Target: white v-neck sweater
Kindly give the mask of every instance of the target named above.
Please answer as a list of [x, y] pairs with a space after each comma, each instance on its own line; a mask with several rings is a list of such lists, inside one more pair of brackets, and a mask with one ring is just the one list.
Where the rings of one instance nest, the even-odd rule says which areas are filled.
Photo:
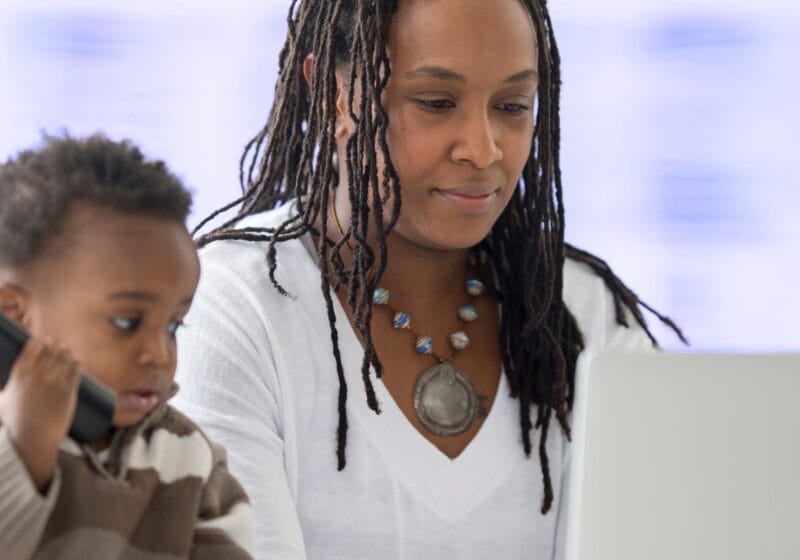
[[[265, 243], [231, 241], [215, 242], [201, 252], [202, 272], [198, 293], [179, 340], [178, 380], [182, 388], [173, 404], [194, 419], [213, 438], [228, 448], [230, 469], [247, 490], [254, 508], [258, 559], [492, 559], [550, 559], [559, 556], [557, 532], [564, 514], [561, 496], [569, 453], [557, 424], [550, 430], [547, 446], [556, 499], [551, 513], [541, 515], [542, 481], [537, 454], [527, 459], [522, 450], [517, 400], [511, 398], [503, 375], [496, 398], [477, 436], [457, 458], [450, 460], [412, 427], [379, 380], [374, 385], [383, 412], [377, 416], [366, 405], [360, 371], [363, 350], [338, 301], [334, 298], [341, 352], [348, 385], [347, 468], [336, 470], [337, 378], [317, 263], [301, 240], [279, 243], [277, 278], [293, 297], [282, 297], [268, 280]], [[651, 347], [640, 327], [623, 328], [615, 324], [611, 297], [600, 279], [583, 264], [567, 261], [564, 272], [564, 299], [583, 332], [588, 352]], [[275, 227], [289, 217], [292, 204], [248, 219], [246, 226]]]

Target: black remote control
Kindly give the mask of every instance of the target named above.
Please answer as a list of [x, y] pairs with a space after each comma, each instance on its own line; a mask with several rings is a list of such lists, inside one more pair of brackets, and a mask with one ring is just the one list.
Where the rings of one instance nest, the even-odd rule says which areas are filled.
[[[116, 397], [113, 392], [86, 374], [81, 374], [77, 405], [68, 436], [81, 443], [91, 443], [96, 441], [111, 429], [113, 416], [116, 406]], [[4, 387], [10, 376], [12, 367], [29, 336], [24, 329], [0, 312], [0, 388]]]

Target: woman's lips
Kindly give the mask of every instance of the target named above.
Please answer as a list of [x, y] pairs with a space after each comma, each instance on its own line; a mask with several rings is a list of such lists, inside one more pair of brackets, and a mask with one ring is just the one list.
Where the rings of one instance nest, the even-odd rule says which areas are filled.
[[493, 204], [497, 193], [497, 189], [493, 187], [483, 186], [467, 186], [447, 189], [435, 189], [434, 193], [449, 205], [459, 211], [470, 214], [478, 214], [486, 212]]

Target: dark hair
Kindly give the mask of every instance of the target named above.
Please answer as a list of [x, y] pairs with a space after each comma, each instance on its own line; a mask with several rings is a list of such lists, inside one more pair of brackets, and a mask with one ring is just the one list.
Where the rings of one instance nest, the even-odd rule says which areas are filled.
[[0, 166], [0, 266], [18, 267], [32, 261], [59, 232], [70, 205], [79, 201], [123, 212], [157, 216], [184, 223], [191, 207], [191, 196], [178, 178], [170, 173], [163, 162], [147, 160], [136, 146], [128, 141], [114, 142], [99, 133], [84, 139], [46, 136], [41, 147], [23, 151]]
[[[347, 395], [331, 293], [345, 284], [354, 325], [365, 345], [362, 375], [369, 407], [379, 412], [369, 373], [372, 365], [379, 377], [382, 369], [371, 338], [372, 295], [387, 265], [386, 237], [400, 216], [400, 185], [386, 142], [388, 119], [380, 100], [392, 71], [385, 44], [397, 1], [327, 0], [293, 0], [288, 16], [288, 36], [282, 51], [274, 104], [266, 126], [248, 143], [241, 164], [242, 197], [211, 215], [199, 227], [240, 203], [238, 214], [200, 240], [201, 245], [220, 239], [268, 240], [267, 257], [271, 282], [282, 293], [287, 293], [275, 280], [277, 260], [276, 244], [311, 233], [319, 239], [320, 285], [326, 301], [334, 355], [339, 379], [338, 468], [344, 468], [347, 425], [345, 405]], [[545, 0], [519, 0], [531, 14], [536, 36], [539, 74], [538, 105], [532, 147], [516, 193], [480, 247], [488, 254], [501, 314], [501, 343], [503, 364], [513, 397], [518, 398], [522, 443], [527, 454], [532, 452], [531, 431], [535, 427], [541, 430], [538, 447], [544, 490], [541, 512], [550, 510], [553, 492], [545, 444], [552, 416], [570, 438], [568, 415], [573, 396], [576, 359], [583, 346], [583, 336], [562, 298], [562, 270], [566, 256], [588, 264], [605, 282], [613, 294], [618, 322], [626, 326], [625, 307], [647, 331], [637, 296], [622, 284], [603, 261], [564, 243], [564, 213], [559, 162], [559, 117], [560, 61]], [[351, 206], [350, 227], [339, 242], [328, 241], [328, 209], [338, 181], [334, 139], [337, 66], [349, 70], [349, 112], [356, 128], [348, 140], [345, 161]], [[276, 207], [294, 199], [300, 212], [277, 228], [236, 228], [236, 222], [242, 217]], [[306, 84], [302, 71], [304, 58], [314, 52], [310, 89]], [[340, 253], [345, 243], [353, 247], [352, 265], [345, 269]], [[369, 246], [368, 226], [371, 220], [376, 232], [377, 255]], [[375, 146], [379, 147], [386, 168], [379, 176]], [[354, 106], [354, 90], [360, 90], [360, 106]], [[383, 200], [392, 201], [385, 215]]]

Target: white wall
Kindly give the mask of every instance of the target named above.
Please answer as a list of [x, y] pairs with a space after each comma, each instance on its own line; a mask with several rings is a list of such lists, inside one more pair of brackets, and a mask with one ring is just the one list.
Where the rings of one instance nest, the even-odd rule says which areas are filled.
[[[799, 50], [800, 3], [776, 0], [606, 1], [550, 0], [563, 60], [563, 160], [569, 240], [604, 256], [644, 299], [679, 320], [697, 349], [800, 349], [800, 333], [793, 321], [800, 313], [800, 298], [794, 292], [800, 272], [800, 227], [793, 218], [798, 207], [797, 132], [800, 121], [800, 78], [795, 59]], [[238, 194], [238, 160], [244, 143], [262, 126], [271, 100], [279, 50], [284, 40], [286, 0], [240, 0], [226, 3], [182, 0], [70, 0], [54, 1], [0, 0], [0, 159], [39, 141], [41, 130], [55, 132], [63, 128], [79, 135], [102, 129], [114, 137], [131, 137], [150, 154], [164, 159], [196, 192], [195, 220]], [[666, 347], [678, 346], [665, 334]]]

